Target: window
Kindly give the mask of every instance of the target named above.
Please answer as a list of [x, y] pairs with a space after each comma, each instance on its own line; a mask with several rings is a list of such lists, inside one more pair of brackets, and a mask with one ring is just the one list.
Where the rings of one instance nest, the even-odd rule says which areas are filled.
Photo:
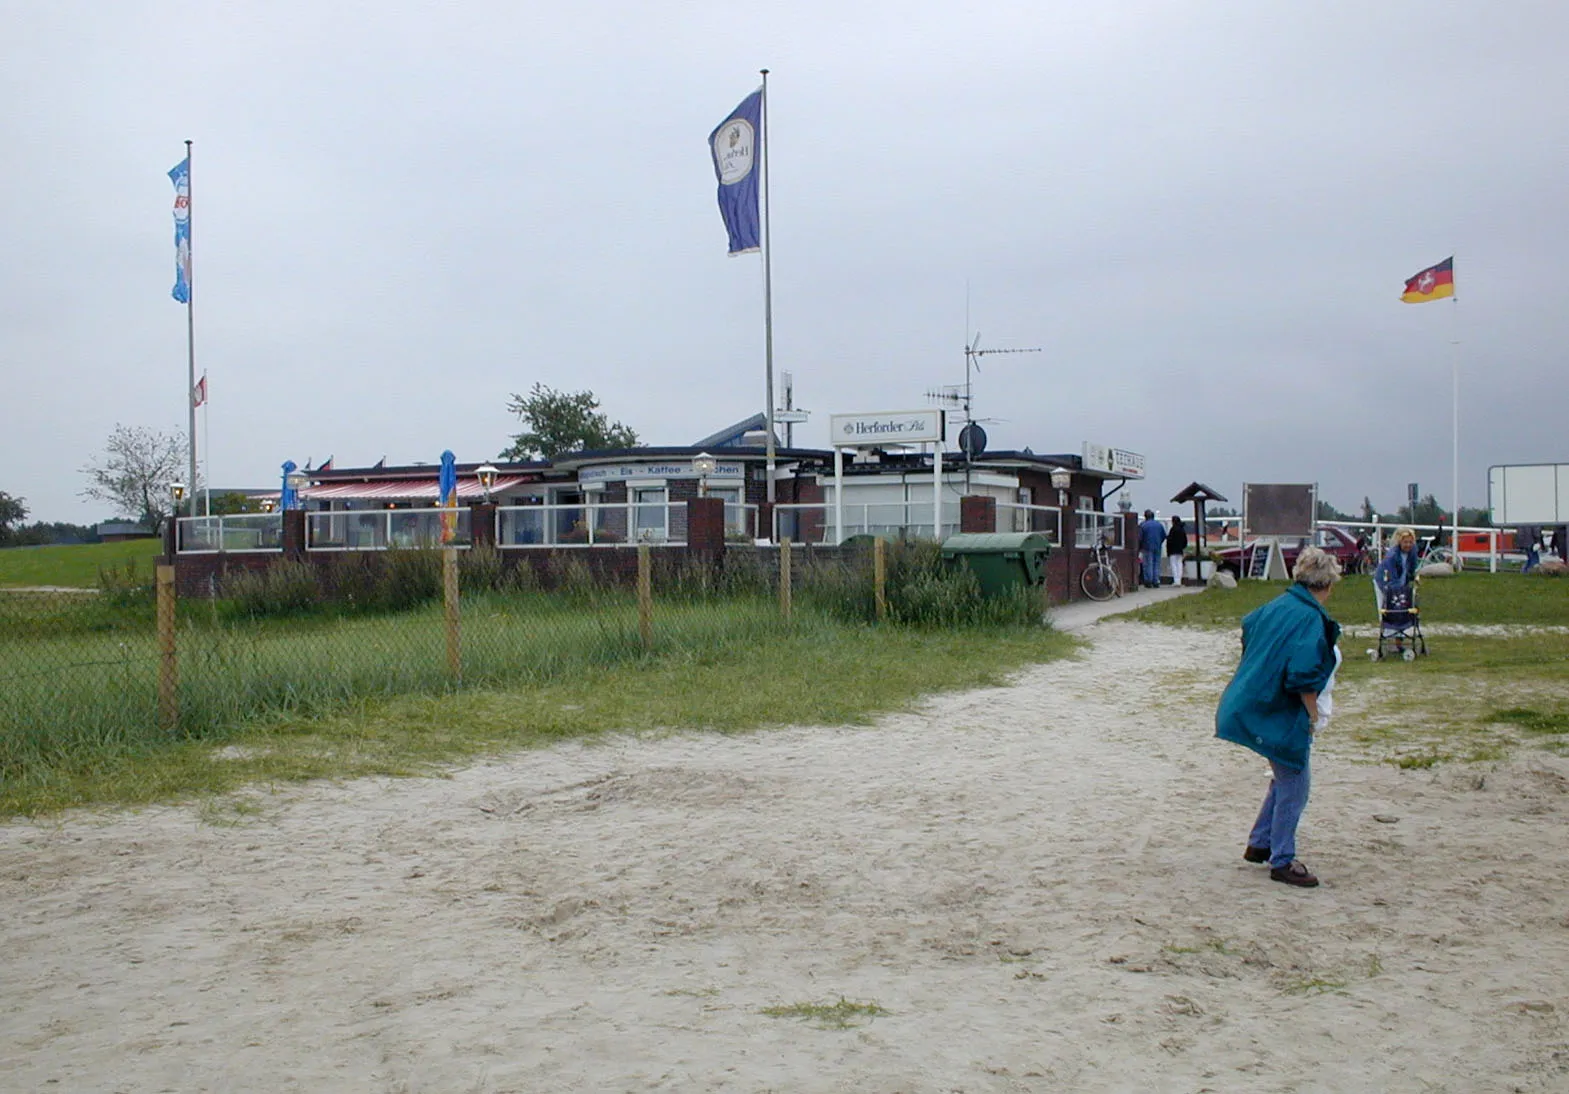
[[663, 542], [667, 539], [668, 501], [667, 488], [662, 487], [634, 487], [630, 489], [630, 499], [633, 509], [634, 538], [638, 541]]
[[746, 511], [743, 507], [744, 497], [744, 488], [739, 486], [708, 487], [707, 495], [722, 499], [725, 507], [725, 529], [727, 538], [748, 538]]

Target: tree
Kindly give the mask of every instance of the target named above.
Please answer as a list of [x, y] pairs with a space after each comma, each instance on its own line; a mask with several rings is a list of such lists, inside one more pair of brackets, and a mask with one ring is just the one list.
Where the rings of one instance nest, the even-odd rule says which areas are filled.
[[618, 422], [610, 422], [606, 415], [598, 411], [599, 403], [591, 391], [572, 393], [560, 392], [536, 382], [527, 397], [513, 393], [507, 410], [518, 415], [526, 429], [513, 437], [513, 444], [498, 456], [505, 460], [553, 459], [567, 452], [604, 449], [629, 448], [638, 445], [638, 437], [632, 429]]
[[12, 525], [21, 523], [26, 517], [28, 513], [24, 498], [14, 498], [0, 490], [0, 544], [9, 542], [12, 536]]
[[1343, 522], [1351, 519], [1349, 515], [1341, 512], [1330, 503], [1320, 498], [1316, 504], [1316, 519], [1320, 521]]
[[1372, 521], [1376, 512], [1371, 502], [1369, 497], [1365, 495], [1361, 505], [1360, 520], [1364, 522], [1368, 522]]
[[[134, 517], [150, 528], [157, 528], [171, 510], [170, 484], [179, 479], [184, 447], [179, 435], [168, 435], [143, 427], [127, 427], [117, 424], [110, 436], [100, 459], [80, 469], [92, 482], [81, 494], [117, 506], [118, 515]], [[194, 492], [198, 484], [189, 483], [187, 489]]]

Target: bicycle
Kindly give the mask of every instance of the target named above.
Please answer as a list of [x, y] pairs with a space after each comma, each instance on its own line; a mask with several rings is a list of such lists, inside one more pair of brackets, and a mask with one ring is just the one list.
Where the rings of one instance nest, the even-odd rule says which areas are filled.
[[1441, 564], [1449, 565], [1453, 571], [1457, 573], [1463, 570], [1464, 565], [1463, 558], [1454, 550], [1447, 546], [1438, 544], [1435, 537], [1427, 537], [1422, 542], [1422, 549], [1418, 552], [1417, 568], [1428, 565]]
[[1097, 538], [1093, 548], [1094, 558], [1081, 575], [1080, 584], [1085, 595], [1095, 601], [1105, 601], [1122, 595], [1122, 582], [1109, 557], [1107, 538], [1104, 534]]

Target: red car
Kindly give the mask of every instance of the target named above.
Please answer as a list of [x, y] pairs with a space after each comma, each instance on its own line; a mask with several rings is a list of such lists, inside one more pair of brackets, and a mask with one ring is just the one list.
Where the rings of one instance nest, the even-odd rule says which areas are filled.
[[[1312, 536], [1281, 540], [1281, 554], [1289, 572], [1294, 570], [1297, 554], [1310, 542], [1337, 558], [1344, 573], [1357, 573], [1362, 571], [1368, 554], [1364, 544], [1355, 536], [1343, 528], [1331, 525], [1320, 525]], [[1216, 552], [1217, 566], [1239, 576], [1246, 571], [1245, 564], [1250, 563], [1258, 543], [1254, 541], [1246, 545]]]

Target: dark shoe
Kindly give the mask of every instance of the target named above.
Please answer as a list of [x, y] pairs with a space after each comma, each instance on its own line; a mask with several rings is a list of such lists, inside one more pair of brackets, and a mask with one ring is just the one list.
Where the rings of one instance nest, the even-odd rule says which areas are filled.
[[1294, 861], [1284, 868], [1271, 868], [1270, 875], [1272, 880], [1300, 887], [1315, 887], [1319, 885], [1319, 880], [1299, 861]]
[[1267, 862], [1270, 856], [1270, 848], [1248, 845], [1243, 856], [1244, 860], [1250, 863], [1263, 863]]

